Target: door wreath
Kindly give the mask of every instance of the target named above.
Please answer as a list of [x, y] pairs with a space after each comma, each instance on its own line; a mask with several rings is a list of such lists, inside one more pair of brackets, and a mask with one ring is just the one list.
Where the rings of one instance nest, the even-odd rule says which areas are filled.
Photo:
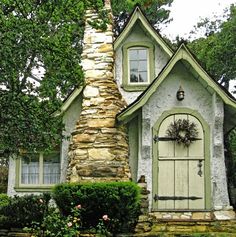
[[168, 137], [177, 142], [177, 144], [182, 144], [186, 147], [189, 147], [192, 142], [198, 140], [197, 135], [198, 137], [197, 125], [193, 122], [191, 122], [187, 119], [180, 119], [176, 120], [172, 123], [169, 126], [166, 132], [167, 137]]

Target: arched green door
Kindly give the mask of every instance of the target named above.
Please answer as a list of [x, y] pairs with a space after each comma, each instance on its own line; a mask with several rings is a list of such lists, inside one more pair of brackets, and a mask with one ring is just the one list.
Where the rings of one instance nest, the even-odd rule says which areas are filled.
[[[154, 150], [157, 154], [153, 157], [157, 159], [154, 163], [157, 167], [154, 167], [154, 172], [157, 172], [154, 176], [158, 180], [153, 180], [154, 184], [153, 203], [153, 208], [160, 210], [194, 210], [205, 209], [205, 169], [204, 134], [202, 125], [197, 118], [189, 114], [174, 114], [165, 118], [160, 124], [158, 129], [154, 135], [157, 136], [155, 140], [154, 146], [156, 146]], [[198, 140], [194, 141], [188, 146], [184, 146], [183, 144], [179, 144], [175, 141], [166, 139], [167, 135], [166, 132], [170, 124], [180, 119], [182, 120], [186, 119], [195, 124], [198, 132]]]

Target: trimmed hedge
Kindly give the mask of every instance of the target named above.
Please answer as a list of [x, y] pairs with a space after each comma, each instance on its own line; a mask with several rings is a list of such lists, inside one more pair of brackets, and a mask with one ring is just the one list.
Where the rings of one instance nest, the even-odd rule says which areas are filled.
[[138, 186], [131, 182], [111, 182], [107, 183], [94, 183], [80, 184], [76, 183], [68, 184], [60, 184], [55, 187], [53, 191], [53, 196], [59, 208], [65, 216], [66, 215], [70, 214], [70, 210], [77, 205], [82, 205], [81, 214], [81, 219], [83, 224], [83, 228], [87, 229], [96, 227], [104, 215], [108, 215], [110, 219], [109, 224], [109, 231], [114, 232], [131, 231], [135, 224], [140, 213], [140, 197], [139, 195], [140, 191]]

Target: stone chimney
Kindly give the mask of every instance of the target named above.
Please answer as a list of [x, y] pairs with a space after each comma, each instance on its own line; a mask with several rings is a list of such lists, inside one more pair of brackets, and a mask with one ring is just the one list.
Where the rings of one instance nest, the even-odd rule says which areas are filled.
[[[83, 98], [81, 115], [78, 119], [76, 127], [72, 134], [71, 142], [69, 148], [69, 163], [67, 171], [67, 182], [98, 181], [128, 181], [130, 178], [130, 171], [128, 163], [128, 149], [126, 128], [117, 125], [115, 119], [118, 112], [125, 106], [124, 102], [113, 77], [113, 71], [114, 57], [112, 24], [109, 24], [106, 31], [97, 30], [91, 27], [88, 22], [99, 18], [94, 10], [87, 10], [86, 15], [86, 22], [84, 36], [84, 44], [82, 56], [82, 62], [85, 78], [85, 87], [83, 91]], [[105, 1], [105, 7], [111, 13], [109, 1]]]

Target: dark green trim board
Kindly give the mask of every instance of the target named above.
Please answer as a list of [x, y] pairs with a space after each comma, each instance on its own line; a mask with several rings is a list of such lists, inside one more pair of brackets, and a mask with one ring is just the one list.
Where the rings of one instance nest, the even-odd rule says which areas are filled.
[[[212, 193], [211, 188], [211, 181], [210, 160], [210, 148], [211, 150], [210, 141], [210, 130], [209, 126], [203, 118], [197, 111], [186, 108], [173, 108], [173, 109], [163, 112], [154, 125], [152, 129], [153, 134], [152, 135], [158, 134], [159, 130], [159, 128], [163, 120], [168, 117], [175, 114], [186, 114], [194, 116], [201, 124], [203, 129], [204, 135], [204, 145], [205, 165], [204, 169], [205, 175], [205, 210], [209, 210], [213, 208], [212, 198], [211, 193]], [[153, 158], [152, 165], [152, 196], [153, 194], [152, 200], [153, 200], [154, 196], [157, 192], [158, 177], [158, 146], [153, 140], [152, 146]], [[153, 211], [157, 211], [158, 207], [156, 202], [152, 201], [152, 209]]]
[[192, 71], [195, 76], [196, 80], [198, 80], [201, 85], [210, 93], [216, 93], [223, 101], [227, 105], [228, 105], [234, 115], [236, 112], [236, 102], [228, 93], [223, 90], [219, 84], [210, 77], [198, 63], [192, 55], [184, 44], [182, 44], [164, 68], [159, 75], [143, 93], [136, 100], [120, 113], [117, 117], [118, 121], [125, 122], [129, 121], [129, 117], [136, 111], [146, 104], [146, 103], [152, 95], [158, 88], [163, 81], [164, 81], [178, 61], [181, 61], [184, 65], [184, 66], [188, 67], [188, 70]]
[[[154, 60], [155, 62], [154, 55], [154, 47], [152, 43], [148, 42], [134, 42], [130, 43], [126, 43], [123, 47], [123, 63], [122, 61], [123, 69], [123, 75], [122, 86], [124, 90], [129, 91], [142, 91], [147, 88], [147, 87], [154, 78]], [[128, 53], [129, 49], [134, 48], [136, 47], [142, 47], [147, 49], [148, 51], [148, 56], [147, 60], [148, 66], [148, 82], [146, 83], [134, 83], [136, 84], [129, 83], [129, 58]]]

